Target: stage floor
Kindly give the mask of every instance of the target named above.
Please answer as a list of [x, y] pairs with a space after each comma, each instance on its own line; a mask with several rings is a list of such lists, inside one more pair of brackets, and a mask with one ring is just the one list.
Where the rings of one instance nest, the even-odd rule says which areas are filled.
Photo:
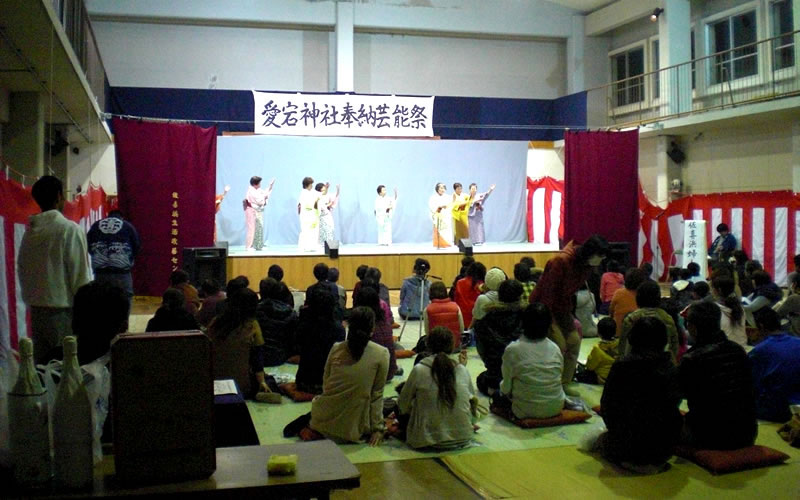
[[[362, 255], [418, 255], [441, 254], [459, 254], [458, 246], [438, 249], [427, 243], [402, 243], [386, 246], [371, 244], [344, 244], [339, 247], [339, 256]], [[243, 246], [230, 246], [228, 252], [228, 257], [279, 257], [302, 256], [324, 256], [323, 248], [313, 252], [303, 252], [295, 245], [272, 245], [264, 247], [261, 251], [251, 250], [245, 250]], [[516, 253], [555, 252], [559, 250], [557, 243], [551, 244], [545, 244], [522, 242], [517, 243], [510, 242], [506, 243], [490, 243], [474, 246], [473, 251], [474, 255], [500, 253]]]

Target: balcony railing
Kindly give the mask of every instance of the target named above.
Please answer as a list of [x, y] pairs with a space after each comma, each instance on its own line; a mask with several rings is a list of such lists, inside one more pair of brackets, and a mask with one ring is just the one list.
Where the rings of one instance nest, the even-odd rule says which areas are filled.
[[73, 49], [80, 63], [90, 87], [97, 101], [101, 111], [105, 111], [106, 73], [100, 55], [97, 44], [89, 19], [84, 0], [52, 0], [53, 8], [63, 27]]
[[800, 78], [795, 40], [800, 40], [800, 30], [769, 39], [733, 48], [687, 62], [613, 82], [587, 91], [588, 120], [591, 125], [632, 126], [696, 113], [796, 95], [800, 95]]

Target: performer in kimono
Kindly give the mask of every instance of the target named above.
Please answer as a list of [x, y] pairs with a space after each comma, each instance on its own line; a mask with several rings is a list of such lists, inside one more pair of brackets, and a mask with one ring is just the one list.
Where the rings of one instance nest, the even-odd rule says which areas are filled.
[[451, 246], [453, 241], [451, 204], [453, 199], [445, 195], [446, 187], [443, 183], [436, 183], [435, 192], [429, 199], [429, 208], [433, 224], [433, 243], [436, 248], [445, 248]]
[[377, 223], [378, 235], [378, 245], [391, 245], [392, 241], [392, 225], [391, 223], [398, 196], [397, 189], [395, 188], [393, 198], [385, 196], [387, 191], [385, 185], [379, 185], [377, 188], [378, 197], [377, 195], [374, 206], [374, 211]]
[[299, 196], [298, 211], [300, 222], [300, 231], [298, 244], [301, 251], [316, 251], [320, 249], [319, 240], [319, 235], [320, 213], [318, 204], [320, 196], [320, 193], [314, 190], [314, 180], [310, 177], [305, 177], [302, 182], [303, 188]]
[[253, 176], [250, 180], [250, 185], [243, 203], [245, 213], [246, 225], [246, 234], [245, 249], [261, 250], [264, 245], [264, 240], [263, 212], [266, 205], [271, 194], [275, 180], [274, 177], [270, 182], [268, 189], [264, 190], [260, 188], [262, 178], [258, 176]]
[[469, 188], [470, 192], [469, 197], [469, 210], [468, 214], [469, 228], [469, 235], [474, 245], [480, 245], [485, 243], [484, 225], [483, 218], [483, 206], [487, 198], [496, 187], [493, 183], [487, 192], [481, 193], [477, 193], [477, 185], [473, 182]]
[[340, 191], [340, 186], [336, 185], [336, 193], [332, 198], [328, 193], [329, 183], [317, 183], [315, 189], [320, 195], [318, 206], [320, 215], [319, 224], [319, 244], [322, 245], [327, 241], [329, 242], [335, 240], [335, 234], [334, 221], [332, 211], [337, 204]]
[[457, 244], [460, 239], [469, 237], [469, 225], [468, 216], [470, 196], [462, 192], [463, 188], [461, 183], [456, 183], [452, 186], [454, 190], [453, 197], [452, 215], [454, 232], [454, 243]]
[[230, 186], [226, 185], [224, 188], [223, 193], [215, 195], [215, 221], [213, 241], [216, 243], [217, 241], [217, 233], [216, 214], [220, 212], [222, 202], [230, 190]]

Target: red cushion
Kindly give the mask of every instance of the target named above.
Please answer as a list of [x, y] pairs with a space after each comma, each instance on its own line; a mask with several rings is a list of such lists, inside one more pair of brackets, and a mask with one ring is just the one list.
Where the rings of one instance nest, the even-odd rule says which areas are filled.
[[683, 445], [679, 445], [676, 450], [676, 455], [691, 461], [715, 474], [722, 474], [744, 470], [764, 467], [781, 463], [790, 458], [787, 454], [765, 446], [755, 445], [735, 450], [703, 450]]
[[395, 350], [395, 355], [397, 359], [401, 359], [410, 358], [416, 355], [416, 352], [412, 350]]
[[561, 413], [553, 417], [540, 419], [532, 418], [519, 419], [514, 415], [510, 408], [505, 408], [494, 406], [490, 410], [495, 414], [508, 420], [522, 428], [533, 428], [566, 425], [581, 423], [591, 418], [590, 414], [582, 411], [566, 410], [562, 410]]
[[280, 384], [279, 388], [282, 393], [296, 402], [307, 402], [312, 400], [315, 395], [313, 394], [297, 390], [295, 383], [286, 383], [284, 384]]

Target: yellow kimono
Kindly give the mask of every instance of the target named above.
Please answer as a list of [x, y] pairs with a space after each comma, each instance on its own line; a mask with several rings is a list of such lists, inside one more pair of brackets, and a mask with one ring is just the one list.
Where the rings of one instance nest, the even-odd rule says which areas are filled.
[[454, 195], [452, 211], [454, 234], [454, 242], [456, 245], [461, 238], [469, 238], [469, 225], [468, 216], [470, 205], [470, 199], [469, 194], [463, 193], [460, 195]]

